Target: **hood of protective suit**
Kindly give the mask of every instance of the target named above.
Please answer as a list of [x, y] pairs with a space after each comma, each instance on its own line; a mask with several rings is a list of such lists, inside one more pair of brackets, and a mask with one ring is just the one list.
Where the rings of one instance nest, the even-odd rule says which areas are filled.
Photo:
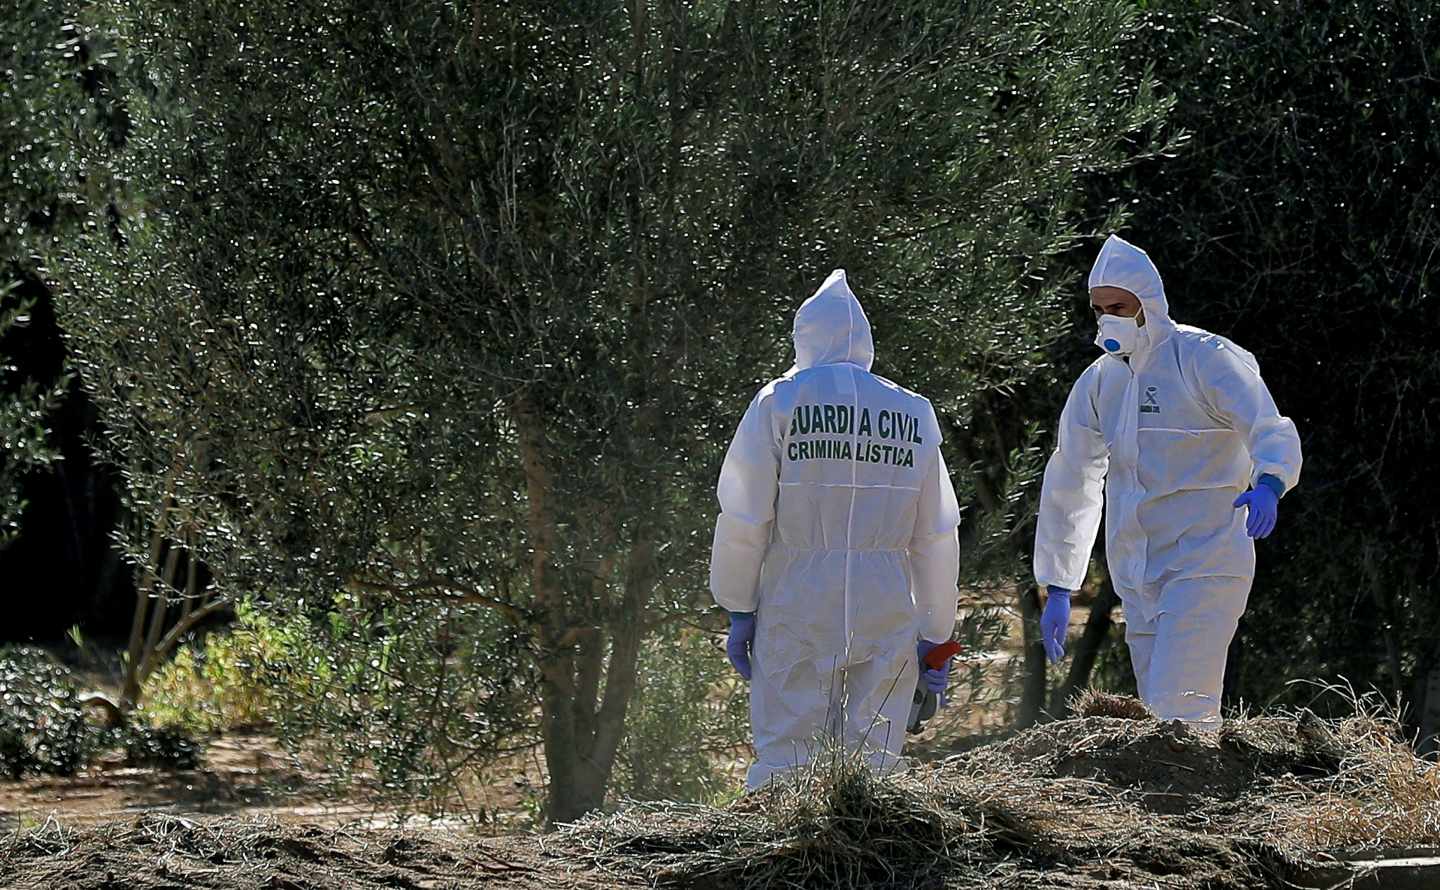
[[1117, 287], [1137, 295], [1144, 310], [1145, 325], [1140, 329], [1144, 345], [1152, 348], [1165, 340], [1174, 331], [1174, 324], [1169, 315], [1168, 304], [1160, 274], [1146, 252], [1113, 234], [1105, 242], [1089, 274], [1088, 287]]
[[796, 359], [790, 373], [826, 364], [849, 363], [869, 371], [873, 363], [874, 349], [870, 325], [861, 305], [848, 286], [844, 269], [836, 269], [825, 281], [801, 306], [796, 313], [793, 330]]

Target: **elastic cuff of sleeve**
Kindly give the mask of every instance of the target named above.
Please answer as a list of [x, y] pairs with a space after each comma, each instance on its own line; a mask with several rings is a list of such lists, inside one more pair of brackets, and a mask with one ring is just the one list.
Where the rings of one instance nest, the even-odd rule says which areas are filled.
[[1047, 585], [1047, 592], [1049, 596], [1062, 596], [1068, 598], [1073, 591], [1053, 585]]
[[754, 616], [756, 612], [752, 611], [746, 612], [730, 611], [728, 613], [730, 617], [734, 618]]
[[1256, 485], [1264, 485], [1272, 491], [1278, 499], [1284, 495], [1285, 489], [1284, 483], [1278, 478], [1271, 474], [1262, 474], [1257, 480]]

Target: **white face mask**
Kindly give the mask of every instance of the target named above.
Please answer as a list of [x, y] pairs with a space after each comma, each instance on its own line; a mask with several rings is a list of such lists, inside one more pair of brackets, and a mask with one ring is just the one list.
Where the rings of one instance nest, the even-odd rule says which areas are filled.
[[1117, 356], [1127, 356], [1134, 352], [1139, 338], [1139, 327], [1137, 318], [1112, 315], [1102, 315], [1098, 322], [1098, 332], [1094, 342], [1109, 354]]

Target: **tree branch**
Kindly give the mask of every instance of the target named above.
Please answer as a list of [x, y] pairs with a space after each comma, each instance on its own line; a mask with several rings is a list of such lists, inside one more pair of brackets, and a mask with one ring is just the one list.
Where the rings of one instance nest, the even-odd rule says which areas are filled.
[[628, 561], [622, 614], [611, 624], [614, 642], [606, 675], [604, 698], [597, 715], [595, 739], [591, 751], [597, 767], [602, 765], [607, 775], [624, 731], [625, 715], [638, 680], [636, 671], [643, 632], [641, 618], [655, 575], [655, 550], [649, 526], [639, 532]]
[[171, 628], [146, 655], [139, 674], [139, 682], [141, 686], [157, 666], [160, 659], [170, 651], [182, 636], [212, 614], [230, 606], [233, 602], [228, 598], [218, 598], [195, 610]]
[[478, 604], [499, 610], [517, 624], [524, 625], [530, 623], [530, 616], [513, 602], [470, 589], [462, 589], [448, 578], [432, 577], [413, 584], [401, 584], [376, 581], [353, 575], [347, 581], [347, 585], [355, 590], [371, 593], [380, 593], [412, 599], [429, 599], [442, 600], [451, 604]]

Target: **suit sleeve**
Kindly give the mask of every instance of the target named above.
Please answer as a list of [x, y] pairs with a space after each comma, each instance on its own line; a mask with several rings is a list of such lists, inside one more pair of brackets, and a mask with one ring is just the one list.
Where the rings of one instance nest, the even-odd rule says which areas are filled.
[[1108, 468], [1109, 456], [1094, 405], [1093, 394], [1098, 384], [1098, 365], [1092, 365], [1072, 388], [1060, 418], [1056, 446], [1045, 468], [1037, 523], [1034, 556], [1035, 580], [1042, 586], [1051, 585], [1074, 591], [1083, 584], [1103, 511], [1104, 481]]
[[772, 422], [773, 390], [767, 386], [748, 406], [727, 452], [720, 474], [717, 490], [721, 510], [715, 528], [710, 569], [710, 586], [715, 602], [729, 611], [752, 612], [757, 609], [760, 571], [771, 535], [778, 489], [780, 443]]
[[1196, 363], [1196, 374], [1202, 395], [1217, 418], [1245, 437], [1252, 463], [1251, 484], [1255, 486], [1262, 475], [1270, 475], [1280, 480], [1287, 492], [1298, 484], [1302, 463], [1301, 444], [1296, 427], [1291, 419], [1281, 414], [1259, 372], [1258, 365], [1249, 354], [1218, 339], [1202, 351]]
[[922, 638], [934, 642], [946, 641], [953, 634], [957, 613], [959, 561], [958, 529], [960, 510], [946, 464], [939, 448], [938, 422], [931, 422], [937, 444], [921, 485], [915, 527], [909, 547], [914, 598], [920, 620], [919, 631]]

